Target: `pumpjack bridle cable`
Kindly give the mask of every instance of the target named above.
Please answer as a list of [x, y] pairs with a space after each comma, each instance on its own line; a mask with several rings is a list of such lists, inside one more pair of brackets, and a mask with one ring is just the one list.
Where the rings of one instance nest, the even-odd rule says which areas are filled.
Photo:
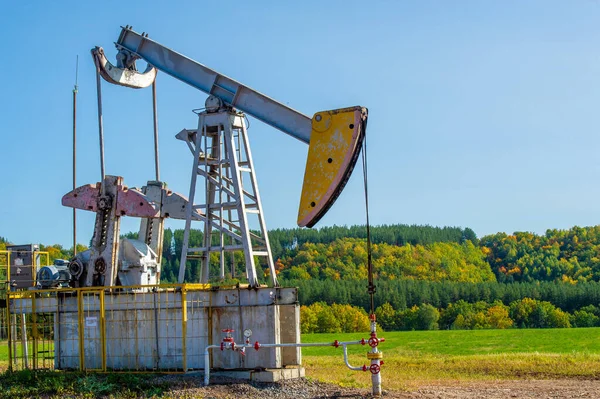
[[374, 295], [376, 291], [376, 287], [373, 280], [372, 252], [371, 245], [370, 223], [369, 216], [368, 182], [367, 157], [367, 141], [366, 132], [364, 132], [365, 135], [363, 139], [362, 148], [362, 156], [363, 176], [365, 200], [366, 216], [366, 231], [367, 253], [368, 288], [368, 292], [370, 299], [370, 316], [374, 315]]

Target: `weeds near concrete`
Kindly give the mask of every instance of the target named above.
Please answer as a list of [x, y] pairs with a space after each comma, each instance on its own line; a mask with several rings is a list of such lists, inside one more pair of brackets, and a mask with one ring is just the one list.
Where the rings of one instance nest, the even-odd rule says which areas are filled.
[[8, 372], [0, 374], [0, 399], [9, 398], [27, 398], [76, 396], [82, 398], [91, 398], [112, 396], [121, 398], [154, 397], [160, 397], [168, 389], [168, 385], [164, 383], [159, 384], [151, 383], [153, 375], [147, 374], [88, 374], [71, 372], [35, 371], [24, 370], [12, 373]]

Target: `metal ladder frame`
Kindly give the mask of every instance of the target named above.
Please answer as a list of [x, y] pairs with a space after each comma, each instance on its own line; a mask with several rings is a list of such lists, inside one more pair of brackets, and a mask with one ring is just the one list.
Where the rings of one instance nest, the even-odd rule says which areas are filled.
[[[250, 287], [259, 286], [254, 256], [266, 257], [273, 285], [278, 286], [272, 255], [250, 148], [244, 114], [235, 110], [229, 109], [216, 112], [199, 112], [198, 130], [186, 130], [186, 135], [177, 137], [185, 140], [194, 155], [188, 205], [186, 209], [186, 218], [179, 274], [179, 282], [183, 282], [185, 275], [185, 265], [191, 254], [201, 252], [201, 265], [200, 283], [207, 283], [209, 279], [210, 253], [217, 251], [220, 255], [220, 279], [225, 278], [225, 252], [243, 251], [246, 265], [246, 274]], [[189, 248], [189, 239], [192, 220], [199, 220], [193, 217], [194, 211], [204, 210], [205, 217], [200, 219], [204, 224], [204, 239], [202, 247]], [[205, 204], [194, 205], [198, 175], [205, 177]], [[257, 214], [260, 235], [250, 231], [248, 214]], [[219, 245], [213, 245], [212, 239], [214, 229], [219, 233]], [[244, 173], [250, 178], [250, 190], [244, 190]], [[225, 236], [230, 237], [232, 245], [225, 245]]]

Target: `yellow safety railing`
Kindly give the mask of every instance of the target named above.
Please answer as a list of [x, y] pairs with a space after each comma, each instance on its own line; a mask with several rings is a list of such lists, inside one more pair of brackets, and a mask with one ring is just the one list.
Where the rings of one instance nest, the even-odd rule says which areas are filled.
[[[0, 302], [3, 302], [3, 305], [6, 306], [6, 293], [9, 289], [8, 283], [10, 276], [10, 252], [6, 250], [0, 250]], [[8, 309], [3, 309], [0, 313], [0, 339], [8, 339]]]
[[10, 258], [11, 252], [6, 250], [0, 250], [0, 282], [5, 283], [9, 281], [10, 279]]
[[[36, 282], [36, 277], [38, 265], [41, 267], [50, 265], [50, 259], [49, 252], [45, 251], [34, 251], [31, 253], [32, 257], [32, 264], [24, 265], [20, 265], [19, 267], [31, 268], [31, 274], [32, 278], [31, 282], [31, 286], [35, 286]], [[11, 255], [12, 251], [6, 250], [0, 250], [0, 284], [5, 287], [7, 283], [11, 281]], [[20, 252], [29, 252], [27, 251], [17, 251]]]
[[[210, 284], [163, 284], [151, 286], [63, 288], [7, 292], [7, 309], [9, 370], [31, 369], [35, 370], [58, 369], [105, 372], [110, 371], [143, 372], [183, 372], [198, 365], [203, 347], [210, 337]], [[205, 328], [198, 328], [198, 320], [206, 320]], [[196, 322], [189, 328], [188, 321], [190, 317]]]
[[45, 261], [46, 259], [45, 265], [40, 259], [40, 267], [43, 266], [48, 266], [50, 265], [50, 261], [49, 252], [45, 251], [33, 251], [33, 254], [34, 264], [37, 264], [37, 260], [36, 262], [37, 257], [40, 257], [41, 258], [45, 256]]

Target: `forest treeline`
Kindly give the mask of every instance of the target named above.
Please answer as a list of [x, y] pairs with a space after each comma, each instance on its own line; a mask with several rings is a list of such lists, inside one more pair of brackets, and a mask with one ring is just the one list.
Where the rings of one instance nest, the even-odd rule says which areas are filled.
[[526, 297], [506, 305], [499, 301], [489, 302], [479, 301], [472, 303], [462, 300], [450, 304], [446, 307], [439, 309], [427, 303], [402, 310], [397, 310], [387, 303], [376, 309], [377, 321], [384, 329], [393, 330], [474, 329], [538, 328], [600, 327], [600, 308], [593, 305], [587, 305], [571, 312], [567, 312], [547, 301], [542, 301]]
[[[499, 233], [478, 238], [470, 228], [397, 225], [372, 226], [373, 262], [376, 278], [380, 280], [411, 280], [475, 282], [496, 281], [503, 283], [516, 282], [557, 281], [572, 284], [600, 280], [600, 226], [576, 227], [566, 230], [548, 230], [544, 235], [522, 232], [511, 234]], [[282, 279], [321, 280], [362, 280], [366, 278], [366, 226], [334, 226], [317, 229], [276, 229], [269, 232], [277, 272]], [[184, 231], [167, 229], [164, 235], [162, 277], [165, 281], [173, 282], [178, 273]], [[244, 260], [241, 254], [226, 258], [227, 270], [233, 269], [237, 278], [244, 279]], [[72, 251], [59, 245], [41, 245], [39, 249], [49, 251], [51, 259], [72, 257]], [[197, 281], [199, 274], [198, 262], [189, 262], [186, 266], [186, 281]], [[203, 233], [194, 229], [190, 235], [190, 246], [202, 246]], [[264, 263], [260, 263], [262, 282], [268, 282], [268, 269]], [[215, 275], [219, 265], [216, 253], [211, 262]], [[1, 238], [0, 249], [4, 247], [9, 239]], [[126, 237], [135, 237], [136, 233], [128, 233]]]
[[[600, 280], [600, 226], [586, 227], [574, 227], [568, 230], [548, 230], [543, 236], [531, 233], [497, 234], [485, 236], [479, 239], [471, 229], [466, 228], [396, 225], [385, 225], [372, 227], [373, 262], [376, 279], [384, 281], [391, 280], [411, 280], [477, 282], [496, 281], [501, 283], [547, 281], [571, 284]], [[278, 229], [270, 231], [269, 235], [277, 272], [281, 279], [324, 280], [366, 280], [367, 259], [365, 226], [335, 226], [318, 229]], [[165, 244], [163, 248], [163, 278], [173, 282], [179, 268], [179, 255], [182, 247], [183, 231], [166, 229], [165, 234]], [[244, 262], [241, 254], [237, 254], [232, 258], [227, 254], [226, 263], [229, 271], [231, 263], [238, 279], [244, 275]], [[199, 267], [191, 261], [186, 268], [186, 281], [197, 281]], [[190, 245], [201, 246], [203, 235], [198, 231], [193, 231], [190, 236]], [[262, 270], [261, 277], [263, 282], [268, 282], [268, 269], [264, 263], [257, 263]], [[211, 261], [214, 276], [218, 272], [218, 259], [216, 254]]]
[[[386, 244], [400, 246], [407, 244], [416, 245], [423, 245], [441, 242], [452, 242], [461, 243], [467, 240], [477, 242], [477, 236], [471, 228], [447, 227], [441, 227], [396, 224], [390, 225], [371, 226], [370, 231], [373, 244]], [[268, 232], [274, 257], [278, 258], [288, 255], [305, 243], [320, 244], [329, 244], [339, 239], [351, 238], [366, 239], [366, 226], [360, 225], [348, 226], [328, 226], [315, 229], [294, 228], [290, 229], [275, 229]]]
[[526, 281], [560, 281], [571, 283], [590, 281], [600, 281], [600, 225], [590, 227], [574, 227], [568, 230], [547, 230], [545, 235], [537, 235], [532, 233], [520, 232], [509, 235], [502, 233], [486, 236], [481, 238], [479, 245], [499, 282]]
[[[444, 308], [453, 303], [462, 300], [472, 303], [482, 301], [487, 303], [500, 302], [507, 305], [515, 301], [527, 298], [550, 302], [565, 311], [572, 312], [591, 304], [600, 305], [600, 282], [587, 282], [576, 284], [567, 284], [559, 282], [543, 282], [500, 284], [494, 282], [476, 283], [416, 281], [412, 280], [376, 281], [375, 308], [388, 303], [395, 309], [402, 310], [426, 303], [438, 308]], [[285, 286], [295, 286], [299, 288], [299, 299], [301, 304], [308, 305], [318, 302], [329, 304], [338, 303], [350, 304], [368, 310], [369, 300], [366, 294], [367, 281], [295, 280], [285, 280], [280, 282]]]
[[[478, 247], [476, 234], [470, 228], [396, 225], [371, 227], [373, 247], [377, 252], [376, 260], [382, 265], [382, 278], [404, 278], [403, 273], [408, 277], [411, 272], [416, 279], [446, 279], [461, 281], [491, 281], [495, 278]], [[360, 280], [366, 278], [366, 226], [334, 226], [317, 229], [276, 229], [268, 232], [277, 272], [281, 278], [348, 279]], [[163, 281], [174, 282], [178, 274], [183, 238], [183, 230], [166, 229], [164, 235], [162, 277]], [[235, 277], [244, 281], [245, 265], [241, 252], [234, 255], [226, 254], [226, 271], [234, 270]], [[444, 264], [419, 265], [419, 260], [413, 261], [403, 269], [401, 263], [413, 256], [403, 248], [408, 246], [415, 249], [414, 255], [422, 255], [421, 259], [431, 260], [444, 254]], [[198, 281], [200, 270], [198, 262], [187, 261], [185, 275], [185, 281]], [[269, 270], [262, 257], [256, 261], [259, 273], [260, 282], [269, 282]], [[203, 245], [203, 232], [192, 229], [189, 240], [189, 247], [199, 247]], [[211, 275], [218, 275], [219, 261], [217, 254], [211, 256]], [[212, 243], [218, 244], [218, 237], [214, 235]], [[126, 237], [136, 237], [136, 233], [128, 233]], [[327, 263], [328, 259], [337, 261], [331, 264]], [[444, 271], [445, 264], [450, 266]], [[453, 275], [441, 276], [448, 273]]]
[[[600, 283], [600, 226], [576, 227], [566, 230], [548, 230], [544, 235], [522, 232], [511, 234], [499, 233], [478, 238], [469, 228], [396, 225], [385, 225], [372, 227], [372, 259], [376, 285], [375, 304], [385, 329], [478, 328], [573, 326], [600, 325]], [[366, 226], [334, 226], [317, 229], [277, 229], [269, 232], [276, 272], [282, 285], [299, 287], [299, 297], [307, 327], [310, 331], [322, 331], [327, 322], [326, 311], [333, 312], [339, 320], [331, 322], [344, 330], [358, 328], [370, 307], [366, 287], [367, 273]], [[178, 273], [184, 230], [165, 229], [161, 281], [175, 283]], [[226, 272], [234, 271], [234, 281], [244, 282], [245, 269], [243, 254], [226, 254]], [[69, 259], [73, 252], [58, 245], [39, 247], [49, 253], [51, 261], [57, 258]], [[188, 282], [199, 281], [199, 263], [187, 261], [184, 278]], [[262, 258], [256, 261], [261, 283], [270, 283], [269, 269]], [[203, 233], [194, 229], [190, 234], [190, 246], [203, 246]], [[211, 275], [218, 275], [219, 261], [217, 253], [211, 256]], [[0, 236], [0, 250], [4, 249], [9, 240]], [[136, 238], [137, 233], [129, 233], [123, 237]], [[212, 242], [218, 243], [216, 235]]]
[[[519, 232], [512, 234], [499, 233], [478, 238], [470, 228], [397, 225], [372, 226], [372, 260], [376, 279], [380, 285], [402, 281], [481, 283], [509, 283], [560, 282], [559, 291], [568, 292], [569, 286], [600, 281], [600, 226], [576, 227], [566, 230], [549, 230], [543, 235]], [[276, 229], [269, 232], [277, 272], [280, 280], [313, 281], [317, 288], [320, 281], [359, 282], [366, 280], [367, 260], [365, 226], [334, 226], [317, 229]], [[178, 273], [184, 231], [167, 229], [164, 234], [162, 280], [166, 282], [174, 282]], [[226, 257], [227, 271], [234, 270], [235, 277], [243, 282], [245, 271], [242, 253]], [[57, 245], [45, 246], [41, 244], [40, 249], [49, 251], [51, 259], [71, 257], [72, 251]], [[199, 262], [189, 262], [186, 266], [186, 282], [199, 281]], [[201, 246], [203, 239], [202, 231], [193, 230], [190, 235], [190, 246]], [[268, 269], [262, 258], [258, 264], [261, 282], [269, 283]], [[216, 253], [211, 259], [212, 275], [218, 275], [219, 261]], [[3, 237], [0, 241], [0, 250], [9, 241]], [[501, 284], [491, 291], [508, 290]], [[128, 233], [126, 237], [135, 237], [136, 233]], [[556, 304], [561, 299], [557, 297], [551, 301]]]
[[[478, 282], [489, 281], [510, 282], [558, 281], [572, 284], [590, 281], [600, 281], [600, 226], [586, 227], [574, 227], [568, 230], [549, 230], [543, 235], [517, 232], [511, 235], [500, 233], [477, 238], [470, 229], [439, 230], [423, 228], [412, 240], [401, 245], [396, 244], [395, 226], [381, 226], [377, 241], [373, 240], [373, 262], [376, 278], [384, 280], [401, 279]], [[343, 280], [364, 279], [366, 264], [366, 245], [363, 239], [352, 238], [336, 238], [332, 241], [324, 240], [318, 243], [307, 242], [296, 247], [287, 247], [278, 258], [280, 276], [290, 279], [338, 279]]]
[[[387, 302], [375, 310], [378, 325], [386, 331], [410, 330], [434, 330], [443, 329], [462, 330], [524, 328], [551, 328], [596, 327], [600, 326], [600, 307], [589, 305], [571, 313], [564, 311], [548, 301], [542, 301], [529, 298], [523, 298], [506, 305], [499, 301], [489, 303], [482, 301], [471, 303], [461, 300], [439, 309], [427, 303], [404, 309], [396, 309]], [[316, 302], [308, 306], [301, 306], [301, 332], [306, 333], [365, 332], [369, 330], [369, 318], [364, 309], [350, 305], [328, 304], [321, 302]]]

